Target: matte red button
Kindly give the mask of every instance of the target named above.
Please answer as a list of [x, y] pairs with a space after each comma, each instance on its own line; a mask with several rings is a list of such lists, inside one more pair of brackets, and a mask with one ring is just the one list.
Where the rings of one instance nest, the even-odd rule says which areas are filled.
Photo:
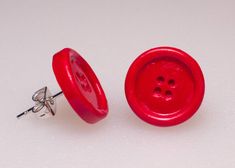
[[87, 62], [75, 51], [69, 48], [65, 48], [53, 56], [53, 67], [54, 73], [59, 84], [65, 96], [72, 107], [77, 114], [88, 123], [94, 123], [102, 119], [107, 115], [108, 111], [108, 107], [106, 98], [103, 90], [95, 74]]
[[193, 58], [183, 51], [172, 47], [160, 47], [158, 48], [150, 49], [142, 54], [133, 62], [128, 71], [125, 83], [125, 91], [128, 103], [134, 112], [143, 120], [151, 124], [159, 126], [172, 126], [183, 122], [191, 117], [198, 109], [203, 99], [205, 86], [204, 83], [204, 78], [201, 70], [197, 62]]

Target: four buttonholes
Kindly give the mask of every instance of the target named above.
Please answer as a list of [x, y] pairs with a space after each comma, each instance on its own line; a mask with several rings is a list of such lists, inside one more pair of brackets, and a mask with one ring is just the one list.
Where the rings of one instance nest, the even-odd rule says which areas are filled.
[[84, 74], [78, 72], [74, 73], [77, 75], [75, 75], [81, 86], [83, 90], [87, 92], [91, 92], [92, 91], [87, 79]]
[[[161, 95], [164, 97], [165, 97], [165, 96], [169, 98], [170, 97], [172, 96], [172, 91], [168, 89], [166, 91], [165, 89], [165, 93], [161, 88], [162, 87], [158, 85], [160, 84], [157, 85], [159, 86], [155, 87], [154, 92], [154, 94]], [[169, 79], [171, 80], [168, 80], [167, 84], [171, 87], [175, 86], [175, 80], [173, 79]], [[157, 79], [158, 83], [164, 83], [165, 82], [165, 78], [162, 76], [158, 76]]]

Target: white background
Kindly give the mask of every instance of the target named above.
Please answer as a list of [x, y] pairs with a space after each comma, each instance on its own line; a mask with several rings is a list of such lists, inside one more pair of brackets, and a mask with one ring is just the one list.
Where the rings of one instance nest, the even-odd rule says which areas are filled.
[[[0, 0], [0, 84], [1, 90], [0, 103], [1, 107], [0, 128], [0, 168], [53, 168], [95, 168], [122, 168], [133, 167], [137, 168], [152, 167], [167, 168], [171, 167], [184, 168], [218, 168], [235, 167], [235, 64], [235, 1], [198, 0], [194, 1], [125, 0], [113, 1], [109, 0], [93, 1], [89, 0], [79, 1], [4, 1]], [[124, 84], [125, 76], [129, 66], [136, 57], [147, 49], [164, 45], [178, 47], [193, 56], [201, 66], [206, 80], [206, 89], [204, 101], [198, 112], [189, 121], [174, 127], [162, 128], [149, 125], [136, 117], [127, 104], [124, 93]], [[96, 124], [90, 125], [81, 120], [73, 111], [63, 97], [58, 98], [58, 110], [56, 117], [45, 120], [38, 119], [31, 115], [21, 120], [16, 120], [15, 115], [33, 105], [31, 95], [38, 89], [46, 85], [55, 93], [60, 90], [53, 73], [51, 63], [53, 54], [65, 47], [70, 47], [76, 50], [90, 63], [100, 80], [108, 99], [110, 112], [107, 118]]]

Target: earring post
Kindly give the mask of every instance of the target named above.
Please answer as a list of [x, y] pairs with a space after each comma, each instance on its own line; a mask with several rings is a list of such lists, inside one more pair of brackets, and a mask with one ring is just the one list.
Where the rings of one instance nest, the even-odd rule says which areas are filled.
[[17, 115], [16, 118], [20, 119], [21, 117], [25, 115], [29, 112], [33, 110], [33, 107], [32, 107], [27, 110]]
[[52, 96], [54, 98], [62, 94], [64, 92], [61, 91], [56, 94]]

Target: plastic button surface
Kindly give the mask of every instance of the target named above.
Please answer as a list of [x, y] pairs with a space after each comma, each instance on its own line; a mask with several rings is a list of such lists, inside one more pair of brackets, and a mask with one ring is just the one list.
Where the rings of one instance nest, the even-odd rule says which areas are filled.
[[106, 97], [104, 92], [95, 74], [87, 62], [74, 50], [69, 48], [65, 48], [54, 55], [52, 64], [54, 73], [59, 84], [65, 96], [72, 107], [77, 114], [84, 120], [89, 123], [94, 123], [102, 119], [107, 115], [108, 111], [108, 107]]
[[168, 47], [161, 47], [157, 48], [151, 49], [142, 54], [133, 62], [128, 71], [125, 83], [125, 91], [128, 103], [134, 112], [143, 120], [151, 124], [158, 126], [172, 126], [183, 122], [191, 117], [198, 109], [203, 99], [205, 86], [203, 74], [197, 62], [193, 58], [183, 51], [176, 48]]

